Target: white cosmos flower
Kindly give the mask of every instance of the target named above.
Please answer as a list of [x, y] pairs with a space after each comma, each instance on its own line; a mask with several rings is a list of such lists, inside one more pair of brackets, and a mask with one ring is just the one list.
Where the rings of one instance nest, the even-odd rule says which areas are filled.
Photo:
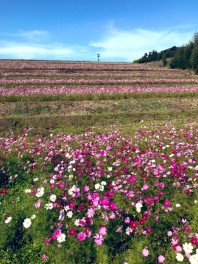
[[98, 183], [96, 185], [95, 183], [95, 188], [97, 191], [100, 187], [100, 184]]
[[69, 189], [68, 192], [69, 195], [73, 195], [74, 192], [76, 188], [76, 185], [73, 185], [72, 188]]
[[189, 262], [192, 264], [198, 264], [198, 254], [194, 254], [196, 255], [191, 255], [189, 259]]
[[186, 254], [187, 253], [192, 253], [193, 249], [193, 245], [190, 243], [185, 243], [184, 245], [183, 243], [183, 248]]
[[72, 211], [68, 211], [67, 213], [67, 217], [70, 218], [72, 218], [73, 214], [73, 212]]
[[24, 228], [29, 228], [30, 227], [32, 223], [30, 218], [26, 218], [23, 223]]
[[74, 192], [73, 189], [69, 189], [68, 192], [69, 195], [73, 195]]
[[51, 202], [55, 202], [57, 197], [55, 196], [57, 195], [54, 194], [50, 195], [50, 200]]
[[174, 206], [179, 207], [182, 205], [178, 203]]
[[43, 207], [47, 210], [49, 210], [53, 209], [53, 204], [52, 203], [48, 203]]
[[58, 236], [57, 241], [60, 243], [64, 242], [65, 240], [66, 235], [64, 234], [60, 234], [62, 235]]
[[39, 178], [34, 178], [33, 181], [35, 181], [35, 182], [39, 180]]
[[102, 185], [106, 185], [106, 181], [102, 181], [101, 184]]
[[135, 208], [136, 206], [136, 211], [140, 213], [141, 212], [142, 204], [143, 203], [138, 202], [137, 204], [136, 202]]
[[184, 257], [181, 253], [177, 253], [176, 256], [177, 261], [182, 262], [183, 262], [184, 258]]
[[27, 193], [31, 193], [31, 189], [25, 189], [25, 191], [23, 192]]
[[65, 157], [70, 158], [72, 157], [68, 152], [65, 156]]
[[102, 184], [99, 189], [100, 191], [104, 191], [104, 186]]
[[5, 221], [6, 224], [8, 224], [12, 219], [11, 215], [10, 217], [7, 217]]
[[37, 189], [36, 196], [38, 197], [42, 197], [44, 193], [44, 187], [41, 187]]
[[78, 219], [76, 219], [74, 223], [76, 225], [74, 226], [79, 226], [80, 224], [80, 220]]

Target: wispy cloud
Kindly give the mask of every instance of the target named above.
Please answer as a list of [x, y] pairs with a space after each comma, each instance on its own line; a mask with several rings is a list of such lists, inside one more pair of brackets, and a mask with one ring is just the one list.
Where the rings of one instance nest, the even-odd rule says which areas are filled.
[[34, 42], [38, 41], [42, 41], [47, 39], [48, 37], [49, 39], [49, 32], [45, 30], [39, 30], [25, 31], [22, 30], [18, 31], [19, 32], [13, 34], [13, 36], [23, 38], [29, 41], [34, 41]]
[[87, 52], [83, 47], [68, 47], [64, 45], [57, 43], [52, 43], [47, 45], [41, 44], [30, 43], [4, 42], [0, 42], [0, 56], [3, 58], [25, 59], [69, 59], [67, 58], [73, 59], [71, 58], [77, 59], [77, 54], [83, 54]]
[[98, 49], [101, 54], [101, 57], [108, 59], [119, 59], [125, 61], [131, 61], [140, 57], [146, 52], [152, 51], [154, 49], [160, 51], [173, 46], [181, 46], [185, 44], [192, 38], [193, 32], [191, 31], [167, 30], [155, 31], [144, 29], [124, 30], [115, 28], [114, 26], [108, 26], [107, 30], [104, 35], [100, 40], [90, 42], [90, 46]]

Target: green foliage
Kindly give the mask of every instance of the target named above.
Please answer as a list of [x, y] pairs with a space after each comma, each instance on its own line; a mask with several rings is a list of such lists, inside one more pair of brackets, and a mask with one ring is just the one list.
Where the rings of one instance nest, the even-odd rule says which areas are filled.
[[167, 62], [165, 54], [163, 54], [162, 58], [163, 66], [165, 67], [167, 64]]
[[196, 74], [198, 74], [198, 45], [195, 45], [192, 51], [191, 58], [190, 57], [191, 66], [195, 73]]
[[162, 60], [164, 58], [162, 57], [168, 58], [172, 58], [175, 54], [175, 52], [179, 49], [181, 49], [174, 46], [171, 48], [167, 49], [160, 52], [158, 52], [154, 50], [151, 52], [148, 53], [150, 54], [145, 53], [143, 57], [139, 59], [134, 61], [134, 63], [144, 63], [149, 62]]
[[141, 58], [133, 62], [139, 63], [143, 63], [160, 60], [162, 59], [163, 65], [164, 66], [168, 65], [166, 59], [171, 57], [170, 68], [175, 69], [173, 68], [186, 69], [193, 69], [196, 75], [197, 73], [198, 75], [198, 33], [194, 33], [193, 40], [189, 42], [186, 46], [180, 47], [175, 47], [175, 46], [169, 49], [159, 52], [159, 53], [155, 51], [147, 53]]

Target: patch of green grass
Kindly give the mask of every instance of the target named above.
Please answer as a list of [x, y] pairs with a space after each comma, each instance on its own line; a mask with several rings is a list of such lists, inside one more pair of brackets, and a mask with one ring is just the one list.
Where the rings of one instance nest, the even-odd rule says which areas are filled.
[[191, 111], [174, 111], [176, 112], [170, 111], [134, 112], [124, 113], [90, 114], [86, 115], [64, 116], [65, 115], [39, 116], [34, 116], [26, 117], [20, 116], [14, 117], [0, 118], [0, 129], [3, 130], [10, 129], [10, 128], [14, 129], [26, 127], [34, 127], [41, 128], [49, 130], [51, 129], [55, 129], [58, 127], [71, 127], [72, 129], [76, 129], [76, 131], [80, 131], [85, 128], [96, 126], [103, 127], [113, 125], [125, 125], [131, 123], [139, 123], [143, 121], [152, 123], [157, 120], [162, 121], [168, 121], [172, 119], [177, 119], [179, 120], [189, 118], [196, 120], [198, 115], [197, 110]]
[[0, 96], [0, 102], [20, 102], [41, 101], [72, 101], [103, 100], [118, 100], [125, 99], [154, 98], [198, 98], [198, 92], [175, 92], [171, 93], [165, 92], [161, 92], [157, 93], [130, 93], [108, 94], [76, 94], [68, 95], [64, 94], [50, 95], [39, 94], [33, 95], [20, 95]]
[[25, 107], [21, 108], [18, 104], [12, 111], [12, 114], [15, 115], [38, 115], [43, 113], [44, 112], [48, 113], [50, 111], [50, 107], [46, 105], [44, 106], [39, 105], [31, 107], [27, 104], [26, 103]]

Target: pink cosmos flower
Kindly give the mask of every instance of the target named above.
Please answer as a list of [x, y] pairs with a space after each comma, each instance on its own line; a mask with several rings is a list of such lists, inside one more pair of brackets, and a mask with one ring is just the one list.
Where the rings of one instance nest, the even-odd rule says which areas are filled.
[[98, 234], [97, 233], [94, 237], [94, 241], [96, 244], [97, 245], [102, 245], [102, 244], [104, 240], [102, 235]]
[[162, 255], [161, 254], [158, 258], [158, 263], [163, 263], [165, 261], [165, 257]]
[[142, 190], [148, 190], [149, 189], [149, 185], [148, 184], [144, 184], [142, 188]]
[[136, 221], [131, 221], [130, 223], [130, 227], [136, 229], [138, 228], [138, 222]]
[[48, 246], [50, 243], [51, 239], [49, 238], [45, 238], [44, 241], [44, 243]]
[[69, 230], [69, 234], [70, 236], [74, 236], [76, 232], [77, 231], [73, 228], [70, 228]]
[[191, 243], [194, 245], [198, 246], [198, 238], [194, 237], [191, 238]]
[[50, 238], [53, 240], [57, 239], [62, 233], [60, 229], [56, 229], [58, 230], [55, 230], [53, 234], [52, 234]]
[[146, 230], [148, 233], [152, 233], [152, 228], [151, 227], [147, 227]]
[[190, 227], [187, 225], [185, 225], [184, 228], [185, 231], [190, 232]]
[[58, 188], [61, 188], [59, 189], [64, 188], [65, 184], [62, 182], [61, 181], [58, 185]]
[[116, 203], [114, 202], [109, 202], [109, 209], [111, 210], [115, 210], [116, 208]]
[[95, 212], [93, 208], [89, 208], [87, 212], [87, 216], [90, 218], [94, 218], [93, 217], [95, 214]]
[[79, 234], [78, 232], [77, 238], [78, 240], [83, 241], [86, 239], [86, 233], [82, 232], [80, 232]]
[[124, 221], [126, 223], [130, 223], [130, 218], [128, 217], [126, 217]]
[[164, 203], [165, 208], [166, 207], [170, 207], [171, 204], [169, 200], [165, 200]]
[[99, 234], [103, 236], [107, 234], [106, 229], [106, 227], [102, 226], [101, 226], [99, 230]]
[[45, 253], [44, 255], [43, 253], [42, 258], [44, 260], [48, 259], [48, 257]]
[[177, 253], [182, 252], [182, 247], [177, 245], [175, 249], [175, 250]]
[[145, 247], [142, 251], [142, 255], [145, 257], [148, 257], [149, 253], [149, 250], [146, 248]]
[[88, 186], [84, 186], [84, 191], [87, 192], [89, 191], [89, 187]]
[[107, 196], [103, 196], [100, 201], [100, 203], [103, 207], [104, 206], [109, 204], [109, 200]]
[[34, 204], [35, 208], [38, 208], [36, 209], [40, 208], [41, 202], [42, 204], [42, 199], [38, 199]]

